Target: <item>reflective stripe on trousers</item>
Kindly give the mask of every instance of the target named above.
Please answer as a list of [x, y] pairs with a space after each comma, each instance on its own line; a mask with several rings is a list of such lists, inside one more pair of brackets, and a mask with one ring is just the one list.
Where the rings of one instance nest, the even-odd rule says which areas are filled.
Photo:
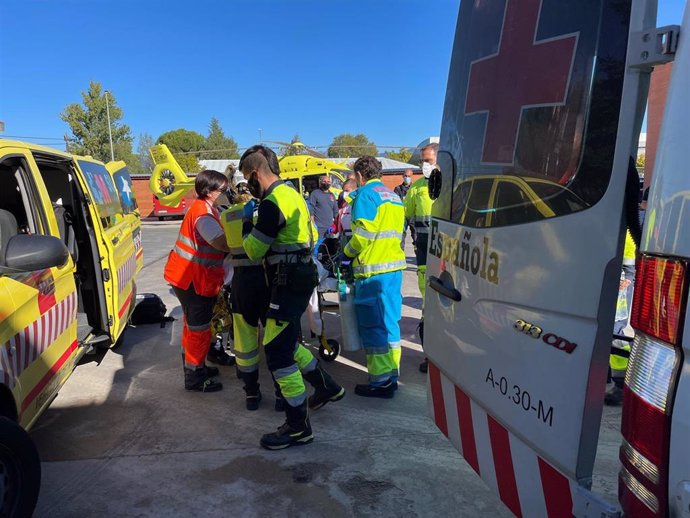
[[[310, 351], [297, 343], [298, 329], [295, 322], [278, 322], [272, 318], [268, 318], [264, 336], [264, 343], [268, 366], [271, 371], [283, 397], [290, 406], [300, 406], [306, 399], [306, 392], [302, 372], [308, 372], [316, 367], [316, 361]], [[276, 363], [285, 366], [275, 368]]]
[[371, 384], [376, 385], [386, 384], [389, 380], [394, 381], [398, 380], [401, 354], [399, 321], [401, 317], [402, 299], [402, 271], [398, 271], [376, 275], [363, 279], [355, 279], [355, 297], [354, 301], [358, 322], [358, 331], [367, 356], [367, 367]]
[[233, 313], [233, 324], [234, 338], [233, 351], [236, 357], [236, 364], [240, 372], [252, 372], [258, 370], [259, 366], [258, 328], [250, 325], [240, 313]]

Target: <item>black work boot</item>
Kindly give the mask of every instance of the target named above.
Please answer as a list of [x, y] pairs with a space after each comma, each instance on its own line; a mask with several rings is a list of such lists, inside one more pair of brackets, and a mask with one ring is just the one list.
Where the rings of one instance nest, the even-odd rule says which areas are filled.
[[[215, 367], [204, 365], [204, 367], [206, 371], [206, 376], [209, 377], [214, 377], [219, 375], [219, 369]], [[185, 356], [184, 351], [181, 356], [182, 358], [182, 362], [184, 368], [185, 362]]]
[[202, 367], [203, 368], [192, 369], [184, 368], [185, 385], [185, 389], [189, 391], [208, 392], [214, 392], [222, 390], [222, 384], [211, 377], [207, 376], [206, 369]]
[[607, 386], [604, 399], [604, 403], [608, 406], [620, 406], [623, 402], [623, 380], [614, 380]]
[[254, 411], [258, 409], [262, 396], [259, 389], [258, 376], [258, 370], [251, 372], [241, 372], [241, 378], [245, 384], [243, 388], [246, 395], [246, 409], [250, 411]]
[[246, 395], [246, 409], [250, 411], [258, 410], [260, 401], [261, 401], [262, 397], [258, 384], [252, 387], [246, 386], [243, 387]]
[[207, 360], [210, 362], [218, 365], [229, 366], [235, 365], [236, 361], [235, 357], [228, 354], [223, 347], [221, 338], [217, 338], [215, 342], [210, 345], [209, 351], [207, 354]]
[[306, 399], [301, 405], [294, 407], [286, 404], [286, 422], [275, 432], [263, 435], [260, 441], [261, 446], [270, 450], [277, 450], [286, 448], [295, 445], [302, 445], [307, 444], [313, 441], [313, 435], [308, 416], [308, 408]]
[[302, 375], [315, 389], [315, 393], [308, 398], [308, 405], [310, 409], [315, 410], [320, 408], [329, 402], [333, 402], [338, 401], [345, 396], [345, 389], [333, 380], [333, 378], [317, 364], [316, 368], [312, 371]]
[[393, 382], [389, 381], [386, 385], [380, 386], [376, 386], [368, 384], [359, 384], [355, 386], [355, 394], [365, 397], [373, 397], [389, 399], [394, 397], [396, 388]]

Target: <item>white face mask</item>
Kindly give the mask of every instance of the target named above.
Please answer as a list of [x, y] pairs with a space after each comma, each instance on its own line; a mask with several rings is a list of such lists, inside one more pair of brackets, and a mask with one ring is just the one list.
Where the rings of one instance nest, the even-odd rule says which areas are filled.
[[431, 173], [434, 169], [434, 166], [426, 162], [422, 162], [422, 172], [425, 178], [427, 179], [430, 177]]

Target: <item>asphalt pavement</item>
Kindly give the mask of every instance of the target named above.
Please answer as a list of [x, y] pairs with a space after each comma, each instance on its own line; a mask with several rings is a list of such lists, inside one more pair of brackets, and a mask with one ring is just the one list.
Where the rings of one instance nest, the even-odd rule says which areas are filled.
[[[325, 368], [349, 391], [342, 401], [327, 405], [310, 416], [316, 440], [310, 445], [270, 453], [257, 445], [261, 434], [275, 430], [285, 417], [273, 410], [272, 383], [262, 361], [261, 383], [264, 399], [258, 412], [246, 412], [241, 382], [235, 376], [234, 367], [221, 367], [222, 392], [208, 394], [185, 392], [179, 350], [170, 344], [171, 326], [145, 325], [129, 329], [123, 345], [119, 349], [85, 357], [52, 405], [30, 432], [43, 460], [42, 488], [35, 517], [119, 517], [186, 516], [297, 517], [406, 516], [507, 517], [512, 516], [440, 433], [427, 415], [426, 377], [416, 369], [423, 357], [416, 332], [421, 307], [411, 246], [407, 246], [408, 268], [404, 274], [402, 331], [403, 347], [400, 387], [393, 400], [372, 400], [354, 396], [353, 385], [367, 381], [364, 352], [344, 353]], [[180, 223], [143, 226], [144, 266], [138, 281], [138, 291], [158, 293], [171, 311], [179, 305], [161, 275]], [[595, 490], [615, 502], [620, 409], [605, 409], [595, 476]], [[341, 332], [337, 313], [325, 313], [327, 336], [338, 339]]]

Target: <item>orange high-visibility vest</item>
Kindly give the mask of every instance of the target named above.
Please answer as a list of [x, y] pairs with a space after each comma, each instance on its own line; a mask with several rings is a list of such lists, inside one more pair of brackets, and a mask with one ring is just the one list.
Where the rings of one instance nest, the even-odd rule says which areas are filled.
[[210, 297], [215, 297], [220, 290], [224, 277], [224, 270], [223, 265], [224, 253], [211, 246], [195, 230], [195, 225], [199, 218], [210, 216], [220, 223], [217, 211], [203, 200], [197, 199], [190, 207], [183, 220], [174, 248], [170, 252], [164, 272], [164, 279], [172, 285], [185, 290], [193, 283], [195, 292], [199, 295]]

